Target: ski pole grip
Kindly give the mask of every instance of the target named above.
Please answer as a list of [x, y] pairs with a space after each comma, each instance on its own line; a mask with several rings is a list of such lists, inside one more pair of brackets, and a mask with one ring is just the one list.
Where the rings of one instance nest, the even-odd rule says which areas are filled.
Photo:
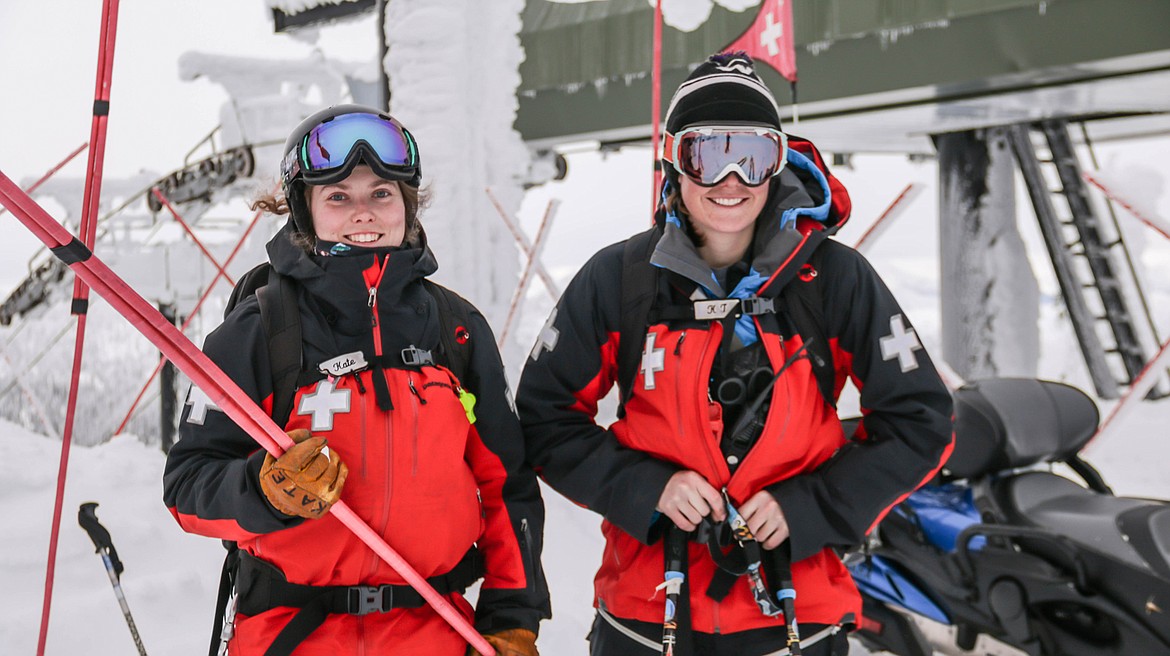
[[78, 515], [78, 520], [80, 525], [88, 534], [91, 539], [94, 543], [97, 551], [104, 549], [108, 549], [113, 547], [111, 537], [107, 529], [101, 525], [96, 516], [96, 509], [99, 504], [95, 502], [87, 502], [81, 504]]
[[81, 503], [78, 514], [78, 520], [81, 527], [86, 531], [96, 547], [95, 552], [100, 553], [105, 552], [109, 557], [116, 573], [119, 577], [124, 568], [112, 543], [111, 537], [108, 531], [99, 521], [96, 516], [96, 509], [99, 504], [95, 502]]
[[665, 563], [667, 571], [681, 571], [682, 567], [686, 560], [686, 552], [688, 541], [688, 535], [672, 523], [667, 529], [664, 543], [665, 553]]

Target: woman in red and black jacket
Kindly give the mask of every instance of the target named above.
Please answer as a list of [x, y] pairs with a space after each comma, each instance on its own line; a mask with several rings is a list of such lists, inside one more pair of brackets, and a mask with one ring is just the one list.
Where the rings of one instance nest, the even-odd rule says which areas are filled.
[[[301, 363], [285, 428], [298, 444], [275, 459], [193, 387], [181, 420], [181, 437], [168, 456], [164, 484], [165, 503], [186, 531], [239, 543], [240, 563], [235, 579], [236, 609], [228, 650], [232, 654], [465, 654], [467, 644], [396, 572], [327, 511], [340, 498], [476, 626], [501, 655], [534, 656], [538, 621], [551, 615], [540, 560], [543, 507], [535, 475], [525, 466], [519, 421], [509, 401], [503, 367], [487, 321], [463, 299], [423, 279], [438, 268], [417, 218], [421, 171], [414, 137], [389, 115], [364, 107], [344, 104], [312, 115], [290, 135], [282, 168], [284, 198], [260, 199], [266, 209], [291, 213], [289, 224], [268, 244], [271, 269], [294, 290], [301, 335], [293, 361]], [[271, 348], [258, 295], [241, 302], [206, 340], [205, 352], [266, 411], [285, 404], [273, 373]], [[466, 320], [451, 340], [440, 333], [451, 323], [439, 314], [460, 303]], [[474, 612], [462, 595], [464, 589], [484, 577]], [[465, 350], [461, 359], [448, 351], [446, 344]]]
[[[668, 176], [654, 229], [596, 253], [569, 284], [525, 366], [517, 398], [530, 463], [554, 490], [604, 516], [605, 551], [595, 582], [597, 617], [590, 637], [593, 656], [651, 654], [662, 650], [663, 619], [664, 535], [687, 532], [685, 610], [679, 620], [695, 653], [772, 654], [790, 645], [776, 592], [788, 566], [804, 654], [846, 654], [845, 636], [839, 629], [860, 616], [860, 598], [836, 551], [857, 544], [887, 510], [937, 471], [951, 447], [951, 401], [910, 322], [873, 269], [858, 252], [827, 239], [848, 217], [849, 199], [810, 143], [782, 134], [776, 102], [745, 54], [716, 55], [696, 69], [676, 92], [667, 113], [664, 164]], [[654, 275], [645, 329], [628, 338], [623, 326], [631, 275]], [[864, 418], [856, 435], [844, 435], [834, 401], [848, 378], [859, 388]], [[620, 418], [606, 429], [594, 422], [598, 402], [616, 382], [627, 381]], [[734, 515], [736, 510], [755, 539], [719, 541], [718, 533]], [[747, 560], [731, 565], [713, 558], [712, 543], [735, 545]], [[637, 340], [631, 372], [621, 372], [622, 339]], [[630, 250], [646, 250], [652, 274], [638, 273]], [[743, 571], [762, 560], [762, 589]], [[828, 385], [819, 385], [815, 363], [828, 366]], [[794, 307], [801, 297], [814, 299], [810, 308]], [[796, 287], [815, 284], [815, 294]]]

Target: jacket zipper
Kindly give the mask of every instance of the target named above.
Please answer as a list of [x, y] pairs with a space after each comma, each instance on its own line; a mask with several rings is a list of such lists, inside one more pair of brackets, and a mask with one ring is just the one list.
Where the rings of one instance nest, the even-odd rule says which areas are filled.
[[[363, 478], [367, 478], [368, 474], [367, 463], [368, 459], [367, 454], [368, 445], [367, 432], [368, 428], [367, 423], [368, 419], [367, 414], [369, 410], [367, 397], [361, 393], [360, 398], [361, 409], [360, 418], [361, 435], [360, 439], [362, 459], [361, 468], [361, 473]], [[354, 379], [359, 381], [360, 373], [354, 374]], [[372, 375], [377, 375], [375, 370]], [[360, 381], [357, 385], [361, 387]]]
[[[711, 363], [707, 362], [708, 354], [712, 341], [721, 342], [721, 336], [715, 335], [718, 324], [713, 324], [711, 328], [707, 333], [700, 359], [700, 366], [696, 368], [699, 375], [700, 388], [702, 392], [694, 408], [701, 408], [702, 415], [698, 424], [702, 440], [701, 445], [702, 449], [707, 456], [713, 472], [719, 472], [719, 465], [716, 458], [712, 453], [712, 441], [710, 437], [710, 406], [712, 402], [709, 389], [710, 385], [709, 380]], [[682, 413], [681, 404], [681, 399], [676, 395], [678, 406], [677, 410], [680, 421], [680, 438], [683, 431], [683, 423], [681, 419], [686, 416]], [[717, 442], [714, 448], [718, 448]]]
[[412, 393], [413, 398], [411, 402], [412, 420], [412, 428], [411, 432], [412, 438], [412, 478], [417, 476], [418, 464], [418, 431], [419, 405], [426, 403], [417, 389], [414, 383], [412, 372], [408, 371], [407, 374], [409, 388]]
[[523, 560], [526, 567], [524, 574], [526, 581], [526, 590], [532, 590], [535, 586], [535, 574], [532, 539], [527, 518], [522, 518], [520, 525], [521, 532], [524, 540], [524, 549]]

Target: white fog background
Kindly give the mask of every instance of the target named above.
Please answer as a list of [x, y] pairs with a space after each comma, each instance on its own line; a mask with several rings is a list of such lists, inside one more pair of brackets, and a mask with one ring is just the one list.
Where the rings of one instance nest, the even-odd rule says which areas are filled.
[[[216, 541], [182, 533], [161, 503], [162, 452], [132, 435], [122, 435], [97, 447], [74, 446], [68, 472], [47, 654], [132, 654], [133, 645], [99, 558], [75, 519], [79, 503], [93, 500], [127, 567], [121, 585], [150, 654], [203, 654], [206, 648], [223, 550]], [[206, 79], [179, 82], [177, 61], [186, 51], [295, 61], [317, 57], [375, 64], [377, 43], [372, 17], [322, 30], [316, 45], [273, 33], [269, 10], [258, 0], [185, 3], [124, 0], [120, 5], [105, 167], [105, 180], [122, 180], [146, 172], [151, 179], [177, 168], [188, 151], [217, 124], [227, 93]], [[89, 137], [101, 1], [43, 0], [0, 3], [0, 171], [26, 186]], [[0, 653], [21, 655], [35, 653], [60, 446], [61, 398], [43, 398], [54, 432], [0, 421], [0, 499], [6, 530], [0, 541]], [[851, 166], [833, 169], [851, 192], [855, 213], [837, 239], [851, 245], [909, 182], [924, 189], [866, 253], [904, 306], [933, 357], [940, 358], [936, 167], [933, 162], [910, 163], [903, 156], [858, 154]], [[586, 151], [570, 154], [568, 179], [529, 190], [519, 212], [524, 229], [533, 237], [549, 199], [561, 200], [542, 260], [562, 287], [593, 251], [642, 229], [649, 219], [650, 151], [646, 146], [606, 155]], [[554, 620], [543, 625], [539, 646], [546, 655], [586, 654], [584, 638], [591, 620], [592, 576], [600, 555], [599, 520], [545, 489], [549, 511], [544, 562], [553, 592]], [[1169, 404], [1145, 403], [1091, 446], [1089, 454], [1119, 494], [1170, 497], [1165, 463], [1170, 462]], [[102, 303], [93, 303], [85, 352], [86, 367], [115, 367], [124, 385], [83, 387], [79, 426], [105, 425], [122, 414], [154, 362], [153, 349]], [[1170, 218], [1170, 137], [1098, 145], [1099, 174], [1150, 213]], [[1042, 290], [1040, 376], [1087, 387], [1070, 326], [1062, 316], [1055, 283], [1024, 193], [1018, 194], [1021, 225]], [[1156, 321], [1163, 337], [1170, 331], [1170, 243], [1118, 207], [1119, 216], [1143, 271]], [[68, 321], [66, 305], [56, 305], [5, 354], [15, 365], [0, 361], [0, 387], [14, 376], [32, 382], [71, 363], [72, 330], [36, 368], [20, 366]], [[0, 215], [0, 298], [22, 281], [38, 242], [9, 214]], [[513, 386], [523, 356], [553, 303], [538, 281], [531, 288], [507, 355]], [[83, 185], [85, 153], [58, 175], [59, 184]], [[674, 3], [679, 21], [694, 19], [710, 2]], [[234, 208], [215, 208], [215, 216], [247, 220], [252, 214], [239, 199]], [[219, 313], [212, 308], [197, 334], [213, 328]], [[518, 258], [514, 251], [502, 247], [497, 257]], [[7, 345], [11, 332], [0, 330], [0, 345]], [[226, 242], [215, 249], [220, 258], [231, 248]], [[157, 410], [147, 409], [145, 422], [152, 422]], [[425, 165], [429, 142], [420, 141]], [[440, 269], [460, 263], [440, 259]]]

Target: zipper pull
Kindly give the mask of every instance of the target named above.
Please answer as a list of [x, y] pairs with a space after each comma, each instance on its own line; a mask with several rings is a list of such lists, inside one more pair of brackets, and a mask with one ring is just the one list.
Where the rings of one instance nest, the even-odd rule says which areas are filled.
[[427, 402], [420, 394], [415, 386], [412, 375], [408, 373], [408, 386], [410, 390], [419, 400], [421, 405], [426, 405]]
[[375, 306], [376, 302], [377, 287], [372, 285], [369, 289], [368, 306], [371, 310], [372, 325], [376, 327], [377, 325], [377, 318]]

